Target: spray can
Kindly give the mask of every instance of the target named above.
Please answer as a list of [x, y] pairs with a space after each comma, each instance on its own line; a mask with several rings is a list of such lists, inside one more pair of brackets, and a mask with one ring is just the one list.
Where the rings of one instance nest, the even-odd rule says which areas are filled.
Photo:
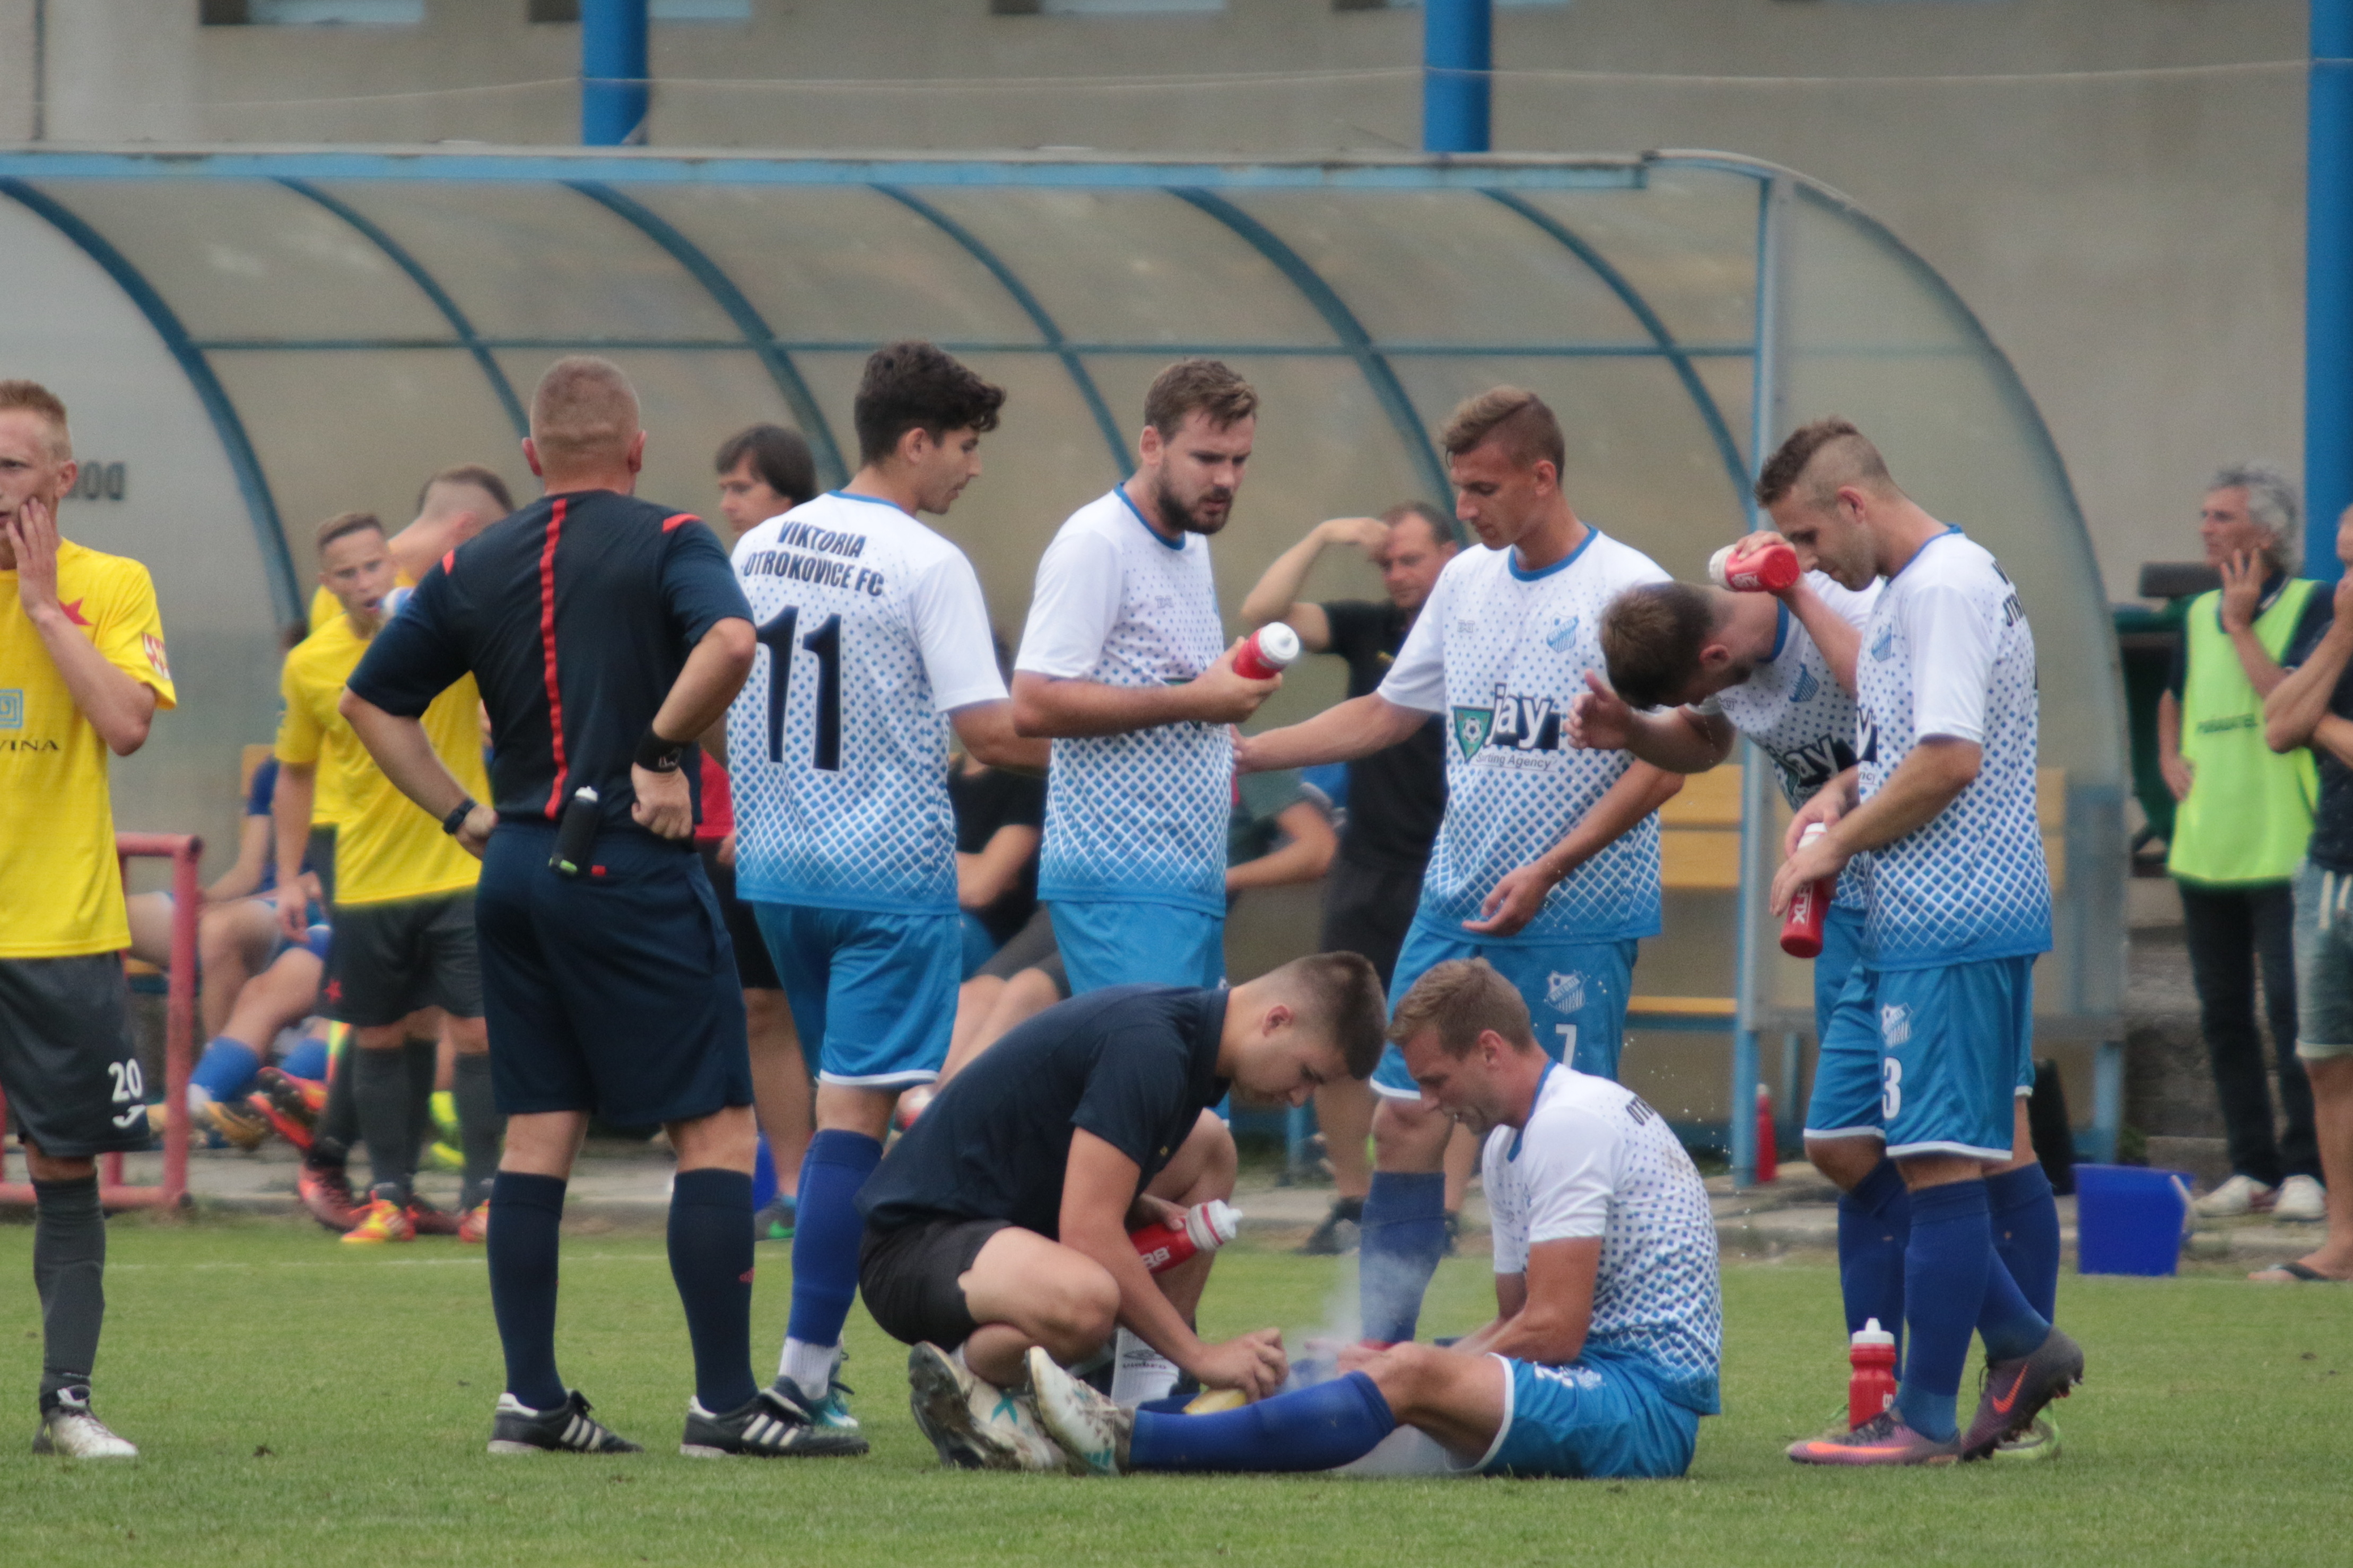
[[1222, 1201], [1213, 1200], [1185, 1211], [1181, 1223], [1156, 1223], [1129, 1233], [1129, 1238], [1150, 1272], [1156, 1274], [1181, 1264], [1198, 1253], [1216, 1251], [1238, 1235], [1240, 1214]]
[[1742, 592], [1780, 593], [1794, 584], [1802, 574], [1795, 548], [1779, 539], [1767, 540], [1742, 552], [1737, 545], [1727, 545], [1715, 552], [1709, 563], [1709, 576], [1717, 585]]
[[[1801, 886], [1793, 896], [1780, 937], [1780, 947], [1788, 955], [1805, 960], [1818, 957], [1822, 950], [1825, 920], [1835, 889], [1836, 878], [1827, 878]], [[1809, 826], [1799, 839], [1800, 849], [1812, 843], [1827, 830], [1825, 825], [1817, 823]]]
[[1860, 1427], [1892, 1405], [1897, 1394], [1895, 1335], [1882, 1328], [1876, 1317], [1868, 1319], [1864, 1327], [1852, 1334], [1851, 1342], [1850, 1427]]
[[556, 842], [547, 864], [565, 877], [577, 877], [588, 863], [599, 824], [598, 794], [592, 786], [581, 786], [566, 804], [560, 818]]
[[1248, 637], [1237, 652], [1232, 665], [1236, 672], [1247, 679], [1263, 680], [1274, 678], [1299, 658], [1303, 647], [1297, 631], [1283, 622], [1271, 622]]

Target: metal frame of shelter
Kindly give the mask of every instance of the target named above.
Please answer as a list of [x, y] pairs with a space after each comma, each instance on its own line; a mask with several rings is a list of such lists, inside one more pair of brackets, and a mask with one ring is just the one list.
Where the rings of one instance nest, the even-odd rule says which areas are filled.
[[[871, 351], [881, 342], [781, 339], [711, 254], [628, 193], [631, 186], [855, 186], [873, 190], [922, 218], [994, 277], [1038, 331], [1037, 342], [941, 342], [953, 353], [1040, 353], [1062, 364], [1121, 472], [1131, 468], [1125, 438], [1084, 362], [1089, 355], [1246, 353], [1308, 355], [1352, 361], [1430, 494], [1448, 492], [1446, 471], [1391, 363], [1409, 356], [1636, 357], [1663, 361], [1699, 415], [1734, 502], [1726, 516], [1754, 523], [1753, 468], [1775, 438], [1781, 207], [1800, 194], [1874, 233], [1966, 326], [2025, 416], [2029, 437], [2063, 476], [2051, 437], [2010, 363], [1947, 284], [1882, 226], [1833, 190], [1786, 168], [1725, 153], [1665, 152], [1630, 157], [1553, 157], [1505, 154], [1337, 158], [1228, 163], [1027, 153], [968, 158], [687, 153], [640, 149], [0, 149], [0, 194], [40, 216], [113, 277], [184, 370], [215, 426], [240, 487], [282, 620], [296, 617], [302, 596], [280, 517], [250, 436], [206, 356], [216, 350], [463, 348], [520, 435], [526, 426], [522, 402], [494, 356], [505, 348], [588, 353], [609, 347], [752, 351], [811, 441], [823, 483], [847, 479], [841, 444], [795, 363], [797, 353]], [[273, 182], [333, 214], [419, 288], [450, 329], [442, 339], [205, 340], [190, 333], [162, 292], [92, 225], [33, 181]], [[940, 186], [1162, 190], [1209, 216], [1268, 261], [1334, 336], [1321, 345], [1074, 342], [1003, 256], [921, 193]], [[1230, 195], [1282, 190], [1476, 193], [1525, 221], [1543, 240], [1566, 251], [1615, 298], [1640, 331], [1636, 342], [1523, 342], [1498, 345], [1376, 341], [1329, 280]], [[735, 328], [738, 336], [618, 342], [489, 336], [477, 330], [446, 286], [377, 224], [318, 184], [329, 181], [525, 183], [565, 187], [636, 228], [691, 277]], [[1566, 221], [1525, 199], [1525, 193], [1643, 188], [1654, 169], [1707, 169], [1753, 180], [1757, 191], [1755, 325], [1748, 342], [1681, 342], [1628, 275]], [[1756, 1125], [1739, 1108], [1756, 1103], [1762, 965], [1751, 920], [1741, 921], [1736, 1016], [1642, 1021], [1641, 1026], [1731, 1032], [1734, 1041], [1731, 1131], [1736, 1175], [1754, 1173]], [[1748, 459], [1694, 362], [1746, 358], [1753, 372]], [[1768, 814], [1765, 766], [1746, 769], [1741, 853], [1743, 908], [1757, 895]], [[2105, 1041], [2095, 1060], [2094, 1143], [2111, 1150], [2122, 1112], [2122, 1046]]]

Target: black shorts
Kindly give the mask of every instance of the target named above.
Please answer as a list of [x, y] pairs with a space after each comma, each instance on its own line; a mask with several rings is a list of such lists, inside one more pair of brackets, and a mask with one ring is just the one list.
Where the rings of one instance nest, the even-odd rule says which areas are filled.
[[691, 1120], [753, 1102], [743, 994], [726, 927], [699, 856], [641, 832], [608, 830], [595, 842], [589, 874], [568, 878], [547, 866], [556, 832], [551, 825], [501, 823], [490, 840], [476, 896], [493, 1086], [499, 1110], [510, 1115], [586, 1110], [618, 1126]]
[[419, 899], [334, 907], [324, 994], [330, 1018], [358, 1027], [390, 1026], [424, 1006], [439, 1006], [457, 1018], [483, 1016], [481, 968], [476, 938], [474, 894], [462, 892]]
[[733, 946], [740, 985], [746, 990], [782, 990], [782, 984], [749, 906], [736, 896], [733, 867], [721, 863], [718, 855], [718, 841], [704, 841], [698, 846], [706, 874], [723, 915]]
[[131, 1035], [122, 954], [109, 952], [69, 957], [0, 959], [0, 1086], [23, 1139], [53, 1158], [76, 1158], [148, 1146], [150, 1136], [142, 1071]]
[[858, 1284], [871, 1316], [892, 1336], [911, 1345], [929, 1342], [950, 1350], [965, 1342], [977, 1327], [958, 1281], [993, 1236], [1010, 1226], [1010, 1221], [940, 1216], [887, 1231], [869, 1226], [862, 1235]]
[[975, 976], [987, 976], [1008, 981], [1023, 969], [1034, 967], [1043, 970], [1054, 983], [1065, 1001], [1071, 994], [1047, 906], [1040, 902], [1029, 919], [975, 973]]
[[335, 851], [338, 829], [331, 824], [312, 827], [307, 839], [306, 857], [309, 867], [319, 880], [322, 900], [332, 907], [335, 895]]
[[1423, 878], [1421, 871], [1371, 867], [1337, 857], [1326, 873], [1319, 946], [1322, 951], [1358, 952], [1373, 963], [1385, 989], [1391, 984], [1401, 947], [1417, 909]]

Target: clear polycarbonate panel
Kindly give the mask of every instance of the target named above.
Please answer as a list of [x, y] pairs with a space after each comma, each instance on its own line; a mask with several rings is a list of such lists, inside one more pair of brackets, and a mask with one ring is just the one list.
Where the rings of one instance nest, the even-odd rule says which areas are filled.
[[639, 185], [628, 193], [686, 233], [742, 290], [776, 335], [789, 340], [875, 345], [911, 337], [946, 342], [1032, 342], [1042, 341], [1037, 328], [997, 279], [942, 229], [885, 194], [866, 188]]
[[1651, 341], [1632, 314], [1588, 264], [1518, 214], [1483, 194], [1464, 192], [1284, 192], [1236, 194], [1234, 203], [1267, 226], [1331, 287], [1376, 342], [1472, 345], [1635, 344]]
[[1638, 292], [1679, 342], [1695, 346], [1747, 345], [1752, 336], [1759, 188], [1757, 180], [1735, 173], [1667, 163], [1651, 165], [1640, 190], [1525, 192], [1517, 197], [1588, 245]]
[[1330, 328], [1268, 260], [1218, 221], [1170, 193], [958, 188], [924, 188], [914, 193], [967, 231], [1024, 282], [1069, 341], [1158, 345], [1329, 344], [1337, 341]]
[[40, 183], [40, 187], [98, 230], [155, 286], [191, 334], [200, 339], [385, 338], [448, 340], [453, 334], [445, 317], [381, 248], [332, 212], [272, 181], [184, 183], [93, 181]]
[[424, 479], [438, 469], [462, 463], [484, 463], [501, 474], [519, 498], [537, 492], [509, 420], [471, 354], [453, 349], [347, 352], [286, 350], [221, 352], [211, 356], [215, 371], [243, 418], [275, 499], [307, 604], [315, 572], [314, 532], [325, 519], [348, 510], [374, 512], [394, 531], [411, 521]]
[[340, 182], [326, 187], [385, 229], [450, 293], [479, 332], [486, 336], [582, 342], [684, 339], [741, 341], [741, 334], [709, 293], [653, 240], [589, 197], [562, 186], [535, 184], [449, 184]]

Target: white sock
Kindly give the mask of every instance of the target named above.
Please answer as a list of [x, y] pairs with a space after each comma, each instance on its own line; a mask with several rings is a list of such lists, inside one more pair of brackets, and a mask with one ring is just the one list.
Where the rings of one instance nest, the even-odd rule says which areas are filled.
[[1166, 1396], [1174, 1389], [1180, 1369], [1124, 1327], [1117, 1331], [1115, 1363], [1110, 1397], [1117, 1404], [1131, 1406]]
[[839, 1345], [814, 1345], [788, 1337], [786, 1341], [780, 1364], [780, 1376], [789, 1379], [813, 1402], [824, 1399], [829, 1390], [833, 1371], [839, 1358]]

